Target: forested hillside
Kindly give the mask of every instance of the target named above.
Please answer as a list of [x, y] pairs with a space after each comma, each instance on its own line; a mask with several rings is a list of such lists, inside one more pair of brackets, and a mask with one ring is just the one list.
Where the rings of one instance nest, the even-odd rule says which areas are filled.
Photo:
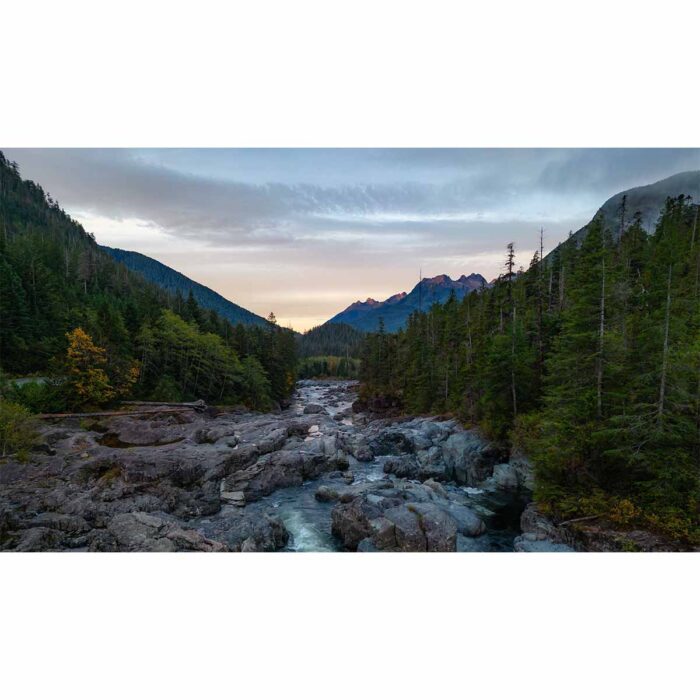
[[365, 333], [347, 324], [341, 323], [328, 323], [315, 327], [298, 337], [298, 353], [300, 357], [322, 356], [329, 355], [335, 356], [358, 357], [361, 346], [365, 337]]
[[365, 398], [391, 398], [409, 412], [452, 412], [470, 424], [479, 425], [490, 436], [525, 451], [536, 465], [536, 499], [543, 510], [559, 518], [606, 516], [619, 523], [655, 529], [681, 540], [699, 542], [698, 506], [700, 495], [700, 246], [697, 208], [687, 196], [669, 197], [652, 235], [647, 234], [638, 215], [631, 215], [621, 231], [612, 230], [599, 216], [590, 224], [581, 242], [571, 238], [541, 262], [537, 253], [525, 273], [516, 274], [515, 251], [509, 246], [504, 272], [492, 288], [411, 316], [407, 329], [394, 335], [381, 331], [368, 337], [361, 357]]
[[187, 297], [191, 293], [199, 305], [207, 310], [213, 310], [221, 317], [234, 324], [241, 323], [245, 325], [267, 325], [267, 320], [233, 303], [211, 289], [191, 279], [154, 259], [136, 252], [101, 246], [102, 250], [131, 270], [139, 273], [146, 279], [169, 292]]
[[195, 398], [225, 402], [243, 401], [262, 409], [287, 396], [293, 388], [296, 364], [295, 342], [292, 332], [267, 323], [263, 326], [234, 326], [213, 311], [204, 311], [191, 293], [187, 299], [166, 292], [103, 253], [93, 238], [36, 184], [21, 179], [17, 166], [0, 154], [0, 370], [7, 375], [38, 373], [61, 378], [54, 383], [23, 390], [6, 388], [2, 393], [41, 411], [71, 406], [96, 405], [126, 396], [173, 400]]

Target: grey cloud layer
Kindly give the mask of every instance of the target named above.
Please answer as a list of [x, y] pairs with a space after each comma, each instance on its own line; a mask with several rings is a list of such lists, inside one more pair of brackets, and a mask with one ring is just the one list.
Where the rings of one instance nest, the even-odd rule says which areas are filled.
[[[490, 278], [499, 271], [501, 250], [512, 239], [522, 253], [518, 263], [526, 265], [540, 226], [545, 226], [548, 248], [588, 221], [603, 201], [620, 190], [657, 180], [680, 171], [700, 168], [700, 149], [569, 150], [565, 149], [410, 149], [388, 150], [338, 149], [176, 150], [6, 149], [6, 155], [19, 163], [23, 175], [42, 184], [70, 214], [111, 219], [144, 221], [183, 241], [179, 252], [165, 241], [161, 253], [157, 239], [132, 244], [171, 264], [182, 259], [179, 269], [261, 314], [269, 312], [270, 300], [282, 285], [290, 301], [280, 300], [274, 310], [295, 316], [305, 295], [317, 314], [319, 321], [341, 309], [340, 295], [349, 294], [348, 303], [367, 294], [381, 296], [412, 287], [419, 265], [426, 274], [480, 272]], [[93, 230], [100, 242], [120, 245], [99, 230]], [[208, 257], [201, 245], [216, 252]], [[197, 240], [199, 252], [188, 242]]]
[[[18, 160], [25, 174], [45, 184], [66, 208], [114, 218], [134, 218], [152, 222], [173, 234], [235, 247], [256, 241], [277, 245], [312, 240], [315, 233], [374, 236], [399, 232], [450, 236], [458, 228], [477, 224], [569, 222], [588, 217], [603, 200], [619, 189], [700, 165], [698, 150], [485, 150], [309, 151], [256, 151], [268, 174], [278, 159], [278, 179], [262, 183], [231, 180], [187, 172], [187, 152], [149, 152], [147, 159], [140, 151], [104, 150], [8, 150], [8, 155]], [[218, 162], [228, 157], [234, 173], [243, 169], [254, 153], [242, 151], [191, 152], [190, 159], [201, 162], [216, 156]], [[338, 169], [348, 182], [331, 185], [322, 184]], [[313, 173], [296, 167], [308, 159], [318, 165]], [[259, 175], [253, 161], [250, 180]], [[158, 154], [162, 163], [174, 162], [174, 166], [158, 165]]]

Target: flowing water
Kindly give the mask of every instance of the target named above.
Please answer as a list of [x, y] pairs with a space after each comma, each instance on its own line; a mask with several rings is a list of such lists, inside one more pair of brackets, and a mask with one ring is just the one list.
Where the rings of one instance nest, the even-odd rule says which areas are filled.
[[[318, 501], [314, 495], [319, 486], [326, 484], [338, 486], [338, 479], [325, 476], [299, 486], [282, 489], [246, 507], [251, 512], [275, 514], [283, 521], [290, 535], [287, 551], [306, 552], [327, 552], [340, 550], [339, 543], [331, 532], [331, 511], [335, 504]], [[475, 551], [513, 551], [513, 538], [520, 533], [519, 524], [520, 516], [528, 500], [527, 494], [454, 486], [445, 486], [449, 489], [460, 490], [462, 495], [466, 495], [470, 505], [484, 520], [488, 529], [487, 534], [474, 540]], [[312, 403], [323, 405], [331, 415], [347, 411], [352, 401], [336, 401], [332, 384], [323, 382], [301, 382], [292, 409], [301, 415], [305, 405]], [[383, 463], [387, 457], [378, 457], [366, 464], [350, 458], [350, 470], [354, 474], [354, 484], [382, 479], [393, 478], [383, 472]], [[342, 424], [352, 426], [352, 418], [344, 418]]]

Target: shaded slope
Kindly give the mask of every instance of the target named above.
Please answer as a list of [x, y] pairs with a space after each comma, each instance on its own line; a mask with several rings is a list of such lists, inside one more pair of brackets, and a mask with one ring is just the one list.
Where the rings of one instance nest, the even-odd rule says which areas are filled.
[[136, 252], [103, 246], [99, 246], [102, 250], [131, 270], [139, 273], [146, 279], [171, 293], [179, 292], [186, 298], [191, 290], [194, 298], [202, 307], [216, 311], [219, 315], [234, 324], [255, 325], [267, 325], [267, 320], [245, 309], [230, 301], [211, 289], [191, 279], [154, 259]]

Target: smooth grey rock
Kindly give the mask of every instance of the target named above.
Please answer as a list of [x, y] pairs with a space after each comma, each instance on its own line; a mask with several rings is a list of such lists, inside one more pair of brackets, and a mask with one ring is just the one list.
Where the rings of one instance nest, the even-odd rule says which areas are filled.
[[137, 512], [118, 515], [113, 518], [108, 527], [109, 532], [115, 539], [121, 551], [226, 551], [226, 546], [221, 543], [207, 539], [195, 530], [180, 527], [177, 523], [160, 516], [145, 513]]
[[456, 551], [459, 552], [488, 552], [491, 548], [490, 538], [486, 535], [475, 537], [467, 537], [459, 533], [457, 534]]
[[90, 530], [90, 526], [84, 518], [79, 516], [53, 512], [47, 512], [36, 515], [30, 522], [30, 527], [45, 527], [61, 531], [72, 535], [84, 533]]
[[66, 539], [66, 535], [59, 531], [51, 528], [41, 527], [33, 527], [22, 532], [18, 542], [15, 547], [15, 551], [35, 552], [44, 551], [57, 551], [61, 550]]
[[546, 552], [575, 552], [572, 548], [565, 544], [547, 539], [530, 539], [525, 536], [519, 536], [514, 541], [514, 551], [519, 552], [541, 553]]
[[492, 478], [494, 485], [498, 488], [505, 490], [517, 490], [520, 484], [517, 472], [513, 464], [506, 463], [494, 465]]

